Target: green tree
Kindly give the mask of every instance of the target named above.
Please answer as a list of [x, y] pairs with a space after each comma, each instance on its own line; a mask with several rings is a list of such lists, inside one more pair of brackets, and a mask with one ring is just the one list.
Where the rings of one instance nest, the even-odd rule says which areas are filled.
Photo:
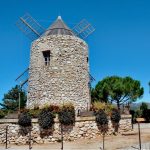
[[108, 94], [107, 87], [103, 87], [102, 89], [96, 88], [92, 88], [91, 91], [91, 99], [92, 103], [96, 101], [104, 102], [107, 103], [108, 101]]
[[0, 104], [2, 107], [2, 109], [9, 110], [17, 110], [19, 106], [19, 92], [20, 94], [20, 108], [24, 108], [26, 104], [27, 98], [26, 94], [23, 90], [22, 92], [22, 89], [17, 85], [14, 87], [10, 90], [9, 90], [7, 94], [4, 94], [4, 98], [1, 100], [4, 102], [0, 103]]
[[149, 121], [150, 119], [150, 113], [149, 112], [147, 103], [143, 102], [142, 103], [140, 107], [141, 114], [141, 118], [142, 117], [146, 119], [146, 121]]
[[120, 109], [120, 105], [126, 102], [134, 102], [143, 95], [144, 91], [143, 87], [141, 87], [140, 82], [140, 81], [132, 79], [131, 77], [124, 77], [124, 78], [116, 76], [109, 76], [111, 77], [107, 77], [97, 83], [97, 84], [91, 93], [93, 95], [91, 96], [95, 102], [96, 99], [97, 101], [110, 102], [115, 102], [117, 105], [118, 109]]
[[140, 107], [140, 109], [143, 113], [143, 111], [148, 109], [148, 105], [144, 102], [143, 101]]

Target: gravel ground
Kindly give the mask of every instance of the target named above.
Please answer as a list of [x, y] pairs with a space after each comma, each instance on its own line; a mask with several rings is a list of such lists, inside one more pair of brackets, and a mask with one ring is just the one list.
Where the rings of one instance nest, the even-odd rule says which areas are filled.
[[[106, 137], [105, 144], [105, 150], [134, 150], [138, 149], [138, 132], [137, 125], [134, 125], [134, 130], [135, 134], [134, 135], [122, 136], [124, 135], [110, 136]], [[100, 150], [102, 146], [102, 137], [98, 137], [95, 139], [88, 140], [82, 139], [80, 139], [74, 142], [64, 142], [64, 150]], [[141, 134], [142, 146], [142, 150], [150, 150], [150, 124], [141, 124]], [[53, 143], [51, 144], [46, 144], [36, 145], [32, 145], [33, 148], [31, 149], [36, 150], [61, 150], [61, 143]], [[19, 146], [13, 145], [8, 145], [8, 150], [27, 150], [29, 149], [28, 145], [23, 145]], [[0, 145], [0, 150], [4, 150], [5, 149], [5, 145]]]
[[[150, 150], [150, 143], [145, 143], [141, 145], [141, 149], [144, 150]], [[139, 145], [133, 145], [133, 146], [126, 148], [120, 150], [136, 150], [137, 149], [138, 150], [139, 149]]]

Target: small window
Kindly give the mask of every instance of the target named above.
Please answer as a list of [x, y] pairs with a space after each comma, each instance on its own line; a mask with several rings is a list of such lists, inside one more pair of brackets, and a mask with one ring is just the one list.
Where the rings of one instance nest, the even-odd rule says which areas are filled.
[[47, 51], [43, 51], [44, 62], [46, 66], [50, 64], [50, 51], [48, 49]]
[[89, 61], [87, 56], [87, 63]]

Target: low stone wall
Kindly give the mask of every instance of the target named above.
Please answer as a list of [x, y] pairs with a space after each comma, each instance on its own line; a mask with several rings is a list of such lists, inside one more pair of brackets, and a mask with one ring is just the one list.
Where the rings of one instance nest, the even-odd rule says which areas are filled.
[[[95, 138], [98, 136], [100, 136], [100, 132], [95, 121], [95, 117], [78, 117], [77, 116], [76, 121], [74, 126], [65, 127], [64, 134], [64, 140], [69, 141], [73, 141], [77, 139], [84, 139]], [[6, 127], [8, 124], [8, 137], [9, 143], [14, 144], [24, 144], [28, 143], [28, 140], [29, 134], [25, 135], [27, 136], [22, 136], [20, 133], [22, 130], [17, 123], [19, 121], [16, 119], [0, 119], [0, 144], [5, 143], [5, 137]], [[55, 123], [53, 129], [48, 131], [49, 130], [44, 131], [39, 128], [38, 121], [37, 119], [33, 119], [32, 122], [32, 130], [31, 134], [32, 138], [32, 142], [39, 144], [45, 143], [58, 142], [61, 140], [60, 123], [59, 125], [58, 119], [55, 119]], [[132, 130], [131, 125], [131, 117], [130, 115], [126, 115], [121, 117], [119, 129], [118, 133], [120, 134]], [[109, 129], [107, 134], [110, 135], [114, 133], [114, 129], [112, 128], [112, 124], [110, 120], [109, 121]], [[48, 133], [50, 134], [43, 137], [42, 136], [42, 132]]]

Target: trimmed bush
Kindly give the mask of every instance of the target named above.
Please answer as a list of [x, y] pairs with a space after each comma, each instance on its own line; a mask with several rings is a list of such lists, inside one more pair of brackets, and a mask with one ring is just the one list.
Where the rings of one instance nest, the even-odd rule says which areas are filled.
[[54, 123], [54, 114], [51, 112], [50, 111], [48, 108], [43, 108], [39, 114], [38, 119], [39, 124], [42, 129], [48, 129], [52, 127]]
[[121, 118], [120, 112], [116, 109], [113, 109], [111, 115], [111, 120], [114, 122], [119, 123], [119, 122]]
[[61, 124], [66, 125], [73, 125], [75, 122], [75, 110], [73, 105], [71, 104], [67, 104], [63, 105], [60, 109], [59, 114], [58, 112], [59, 118], [59, 120]]
[[107, 132], [108, 128], [108, 121], [107, 114], [103, 111], [105, 110], [98, 110], [100, 111], [96, 112], [96, 122], [101, 132], [103, 133]]
[[99, 110], [96, 114], [96, 120], [97, 124], [102, 125], [104, 125], [108, 124], [108, 121], [106, 113], [102, 110]]
[[113, 126], [115, 130], [115, 132], [118, 132], [119, 124], [120, 119], [121, 121], [121, 116], [119, 110], [115, 109], [113, 109], [111, 115], [111, 121]]
[[105, 134], [108, 130], [108, 120], [107, 115], [104, 110], [99, 110], [95, 113], [96, 115], [96, 121], [98, 128], [101, 132], [103, 136], [103, 150], [104, 148]]
[[31, 124], [31, 116], [27, 113], [29, 112], [24, 112], [20, 114], [19, 115], [18, 120], [18, 124], [23, 127], [27, 127], [31, 126], [32, 122]]

